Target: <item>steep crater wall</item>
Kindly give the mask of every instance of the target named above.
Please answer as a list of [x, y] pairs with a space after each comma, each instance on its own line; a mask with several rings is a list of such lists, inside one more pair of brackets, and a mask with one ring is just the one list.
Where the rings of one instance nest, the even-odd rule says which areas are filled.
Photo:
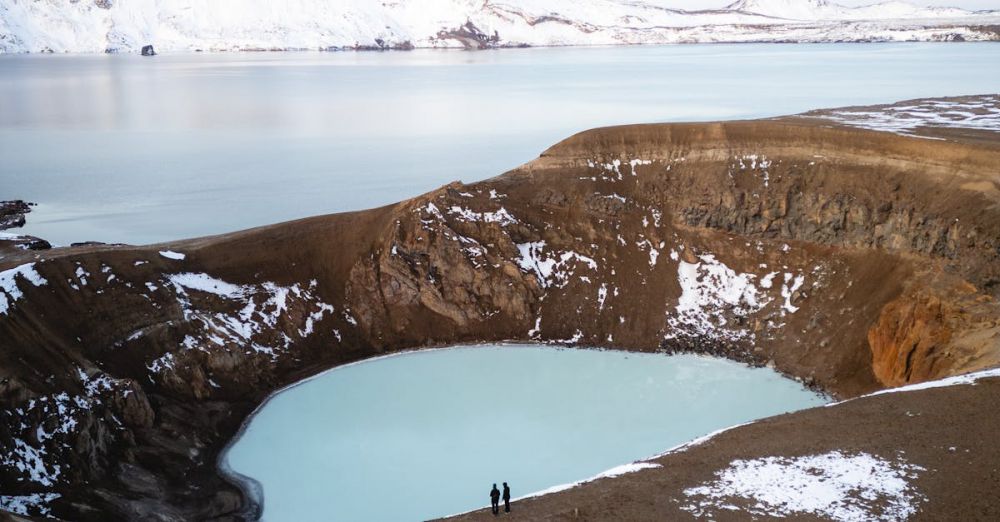
[[254, 515], [252, 499], [218, 475], [215, 459], [249, 413], [270, 391], [332, 366], [396, 350], [454, 343], [513, 340], [604, 346], [628, 350], [708, 353], [772, 367], [841, 397], [997, 365], [997, 239], [1000, 235], [996, 147], [933, 141], [787, 121], [616, 127], [587, 131], [554, 146], [535, 161], [494, 179], [467, 185], [456, 183], [408, 201], [369, 211], [318, 217], [231, 234], [147, 247], [92, 246], [37, 252], [13, 251], [0, 260], [3, 306], [0, 325], [0, 431], [2, 495], [27, 499], [28, 511], [84, 520], [108, 517], [183, 519]]

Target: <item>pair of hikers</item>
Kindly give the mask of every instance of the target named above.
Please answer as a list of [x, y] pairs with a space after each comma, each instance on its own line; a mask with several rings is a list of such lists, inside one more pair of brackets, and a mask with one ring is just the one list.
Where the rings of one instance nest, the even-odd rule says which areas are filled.
[[[501, 493], [498, 489], [496, 484], [494, 482], [490, 495], [493, 515], [497, 516], [499, 513], [499, 501], [501, 497]], [[504, 502], [504, 511], [510, 513], [510, 490], [508, 484], [504, 481], [503, 486], [502, 498]]]

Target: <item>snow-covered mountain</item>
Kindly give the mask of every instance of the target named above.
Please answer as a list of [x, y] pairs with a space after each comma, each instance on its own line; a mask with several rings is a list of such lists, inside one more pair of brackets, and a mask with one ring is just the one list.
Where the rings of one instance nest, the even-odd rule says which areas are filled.
[[920, 7], [900, 1], [891, 1], [853, 8], [840, 5], [824, 0], [739, 0], [725, 9], [745, 13], [750, 13], [788, 20], [811, 21], [836, 20], [886, 20], [954, 18], [973, 16], [975, 13], [961, 9], [949, 7]]
[[159, 50], [215, 50], [534, 46], [709, 42], [796, 41], [970, 40], [1000, 39], [1000, 33], [985, 26], [1000, 23], [1000, 11], [974, 12], [951, 8], [923, 8], [896, 1], [852, 9], [822, 0], [740, 0], [722, 9], [688, 11], [668, 8], [662, 0], [154, 0], [4, 0], [0, 2], [0, 52], [132, 52], [149, 43]]

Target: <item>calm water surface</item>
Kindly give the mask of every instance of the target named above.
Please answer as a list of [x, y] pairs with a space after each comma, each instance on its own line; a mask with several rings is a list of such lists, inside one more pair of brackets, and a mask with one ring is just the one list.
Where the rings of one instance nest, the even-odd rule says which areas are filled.
[[471, 52], [426, 50], [394, 53], [271, 53], [161, 55], [151, 59], [132, 55], [56, 56], [0, 56], [0, 198], [24, 198], [40, 203], [24, 231], [61, 243], [89, 240], [140, 244], [222, 232], [312, 215], [367, 208], [417, 195], [453, 180], [472, 181], [490, 177], [537, 156], [547, 146], [575, 132], [597, 126], [626, 123], [766, 117], [838, 105], [878, 103], [916, 97], [1000, 92], [1000, 44], [959, 44], [699, 45], [648, 47], [535, 49]]
[[650, 456], [723, 427], [824, 403], [824, 399], [770, 370], [750, 368], [730, 361], [688, 355], [673, 356], [531, 346], [485, 346], [404, 354], [337, 369], [278, 394], [258, 412], [226, 457], [231, 468], [262, 483], [266, 521], [271, 522], [313, 520], [424, 520], [489, 505], [488, 492], [493, 483], [509, 482], [516, 497], [557, 485], [584, 479], [616, 466]]

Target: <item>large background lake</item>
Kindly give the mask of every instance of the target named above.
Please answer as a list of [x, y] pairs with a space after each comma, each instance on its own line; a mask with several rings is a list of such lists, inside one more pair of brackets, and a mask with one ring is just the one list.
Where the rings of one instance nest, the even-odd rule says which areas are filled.
[[318, 214], [363, 209], [414, 196], [454, 180], [473, 181], [497, 175], [537, 156], [547, 146], [579, 130], [611, 124], [767, 117], [832, 106], [889, 102], [907, 98], [1000, 92], [1000, 43], [915, 44], [695, 45], [653, 47], [521, 49], [483, 52], [431, 51], [380, 53], [270, 53], [222, 54], [50, 56], [0, 55], [0, 199], [21, 198], [40, 203], [24, 231], [60, 244], [88, 240], [141, 244], [218, 233]]

